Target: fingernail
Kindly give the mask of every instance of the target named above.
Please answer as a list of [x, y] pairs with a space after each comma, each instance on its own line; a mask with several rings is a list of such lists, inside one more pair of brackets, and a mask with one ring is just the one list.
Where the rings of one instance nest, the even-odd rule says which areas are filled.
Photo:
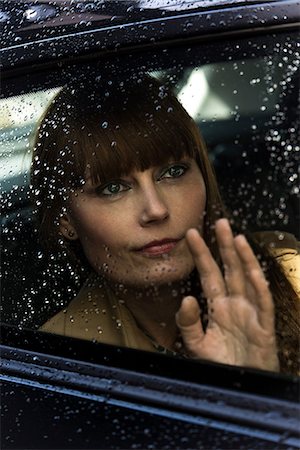
[[237, 234], [239, 235], [235, 236], [235, 240], [238, 240], [243, 242], [246, 243], [248, 242], [246, 238], [243, 234]]

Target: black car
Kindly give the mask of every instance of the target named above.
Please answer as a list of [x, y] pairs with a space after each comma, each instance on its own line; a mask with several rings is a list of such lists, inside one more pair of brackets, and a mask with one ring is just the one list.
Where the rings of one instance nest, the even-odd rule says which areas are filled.
[[207, 144], [226, 206], [234, 217], [239, 217], [242, 230], [278, 230], [299, 236], [299, 143], [297, 139], [299, 115], [299, 47], [299, 2], [293, 0], [255, 1], [104, 0], [4, 1], [0, 8], [0, 19], [4, 33], [1, 51], [2, 70], [1, 125], [2, 259], [1, 336], [2, 340], [1, 449], [103, 449], [107, 448], [192, 449], [290, 449], [300, 447], [299, 378], [294, 376], [145, 352], [40, 332], [39, 328], [46, 320], [65, 307], [77, 293], [86, 276], [84, 272], [74, 273], [74, 268], [61, 257], [46, 254], [38, 239], [37, 218], [31, 201], [29, 172], [36, 125], [51, 100], [62, 86], [74, 79], [80, 80], [100, 76], [113, 79], [121, 73], [128, 78], [149, 74], [170, 87], [200, 128]]

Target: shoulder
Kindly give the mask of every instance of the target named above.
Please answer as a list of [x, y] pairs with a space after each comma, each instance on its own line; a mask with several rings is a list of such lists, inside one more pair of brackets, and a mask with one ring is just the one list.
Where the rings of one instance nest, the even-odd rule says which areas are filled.
[[76, 297], [69, 304], [66, 309], [57, 314], [40, 327], [40, 331], [72, 337], [86, 340], [90, 340], [118, 346], [122, 346], [141, 349], [151, 351], [155, 351], [152, 342], [144, 334], [137, 325], [133, 316], [124, 303], [116, 298], [112, 291], [99, 282], [99, 278], [95, 274], [91, 274]]
[[279, 264], [286, 277], [289, 281], [298, 295], [300, 296], [300, 252], [299, 254], [300, 244], [295, 237], [295, 236], [287, 232], [273, 231], [265, 231], [252, 234], [254, 238], [260, 245], [262, 245], [267, 248], [269, 252], [276, 260]]
[[251, 235], [261, 244], [265, 245], [270, 249], [275, 251], [279, 251], [280, 254], [283, 249], [290, 249], [297, 253], [300, 249], [300, 243], [293, 234], [287, 232], [277, 231], [259, 231], [261, 232], [256, 232]]
[[66, 310], [61, 311], [51, 318], [39, 328], [39, 331], [43, 331], [51, 333], [59, 334], [64, 335], [65, 333]]
[[96, 284], [93, 276], [90, 276], [86, 281], [74, 299], [70, 302], [66, 308], [58, 313], [41, 326], [39, 330], [50, 333], [83, 339], [102, 341], [103, 331], [107, 341], [115, 341], [116, 335], [113, 318], [115, 315], [115, 311], [101, 288]]

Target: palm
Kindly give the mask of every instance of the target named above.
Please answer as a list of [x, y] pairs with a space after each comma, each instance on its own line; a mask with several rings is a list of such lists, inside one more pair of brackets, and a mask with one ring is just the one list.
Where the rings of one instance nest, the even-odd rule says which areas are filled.
[[185, 298], [177, 315], [177, 323], [181, 331], [185, 346], [191, 357], [196, 357], [234, 365], [254, 367], [270, 370], [278, 370], [278, 363], [274, 325], [274, 315], [272, 298], [261, 269], [247, 242], [240, 237], [237, 244], [233, 238], [230, 229], [224, 220], [219, 222], [216, 229], [220, 250], [225, 267], [225, 274], [224, 278], [212, 257], [202, 238], [193, 231], [188, 233], [187, 238], [198, 269], [203, 291], [208, 301], [208, 313], [209, 319], [207, 328], [204, 333], [199, 316], [199, 308], [196, 299], [192, 297]]

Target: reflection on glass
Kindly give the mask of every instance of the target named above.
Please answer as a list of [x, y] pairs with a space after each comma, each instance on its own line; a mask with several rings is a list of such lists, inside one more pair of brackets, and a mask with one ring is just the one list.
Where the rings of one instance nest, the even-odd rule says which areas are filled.
[[0, 179], [3, 191], [10, 190], [12, 185], [18, 185], [21, 178], [26, 180], [29, 170], [32, 157], [32, 150], [36, 123], [57, 91], [56, 89], [33, 93], [31, 93], [0, 100], [0, 125], [1, 129], [0, 140], [0, 158], [1, 162], [0, 169]]

